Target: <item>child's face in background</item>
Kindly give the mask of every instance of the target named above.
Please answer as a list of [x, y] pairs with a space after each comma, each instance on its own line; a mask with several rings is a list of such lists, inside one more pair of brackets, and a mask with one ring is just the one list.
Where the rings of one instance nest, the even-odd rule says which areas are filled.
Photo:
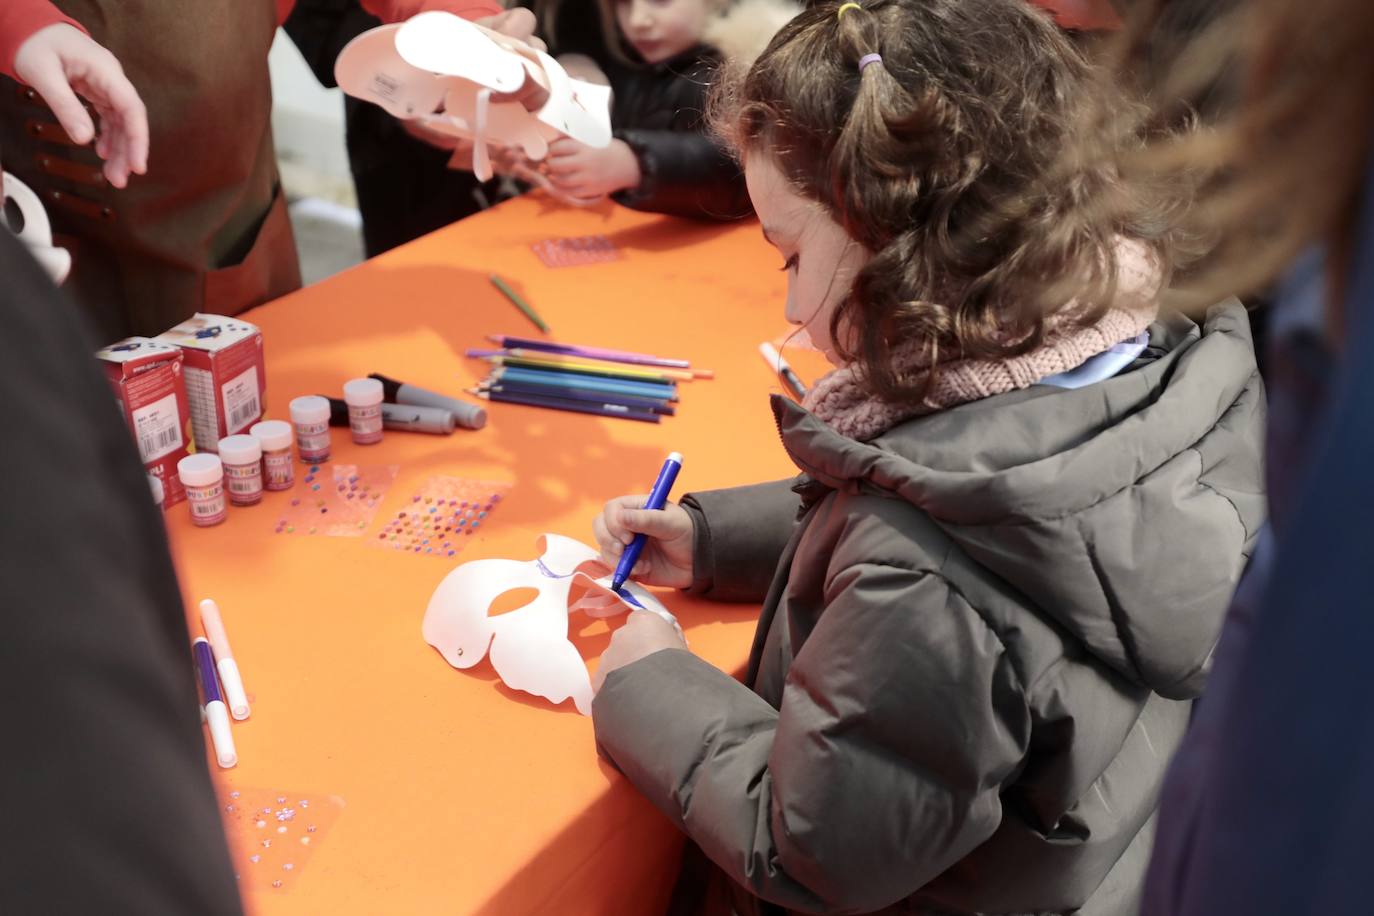
[[869, 252], [848, 236], [844, 229], [815, 201], [801, 195], [792, 187], [768, 155], [756, 151], [745, 158], [745, 174], [748, 190], [766, 238], [782, 255], [789, 282], [785, 314], [788, 322], [805, 328], [814, 344], [832, 364], [839, 366], [844, 362], [836, 352], [830, 331], [831, 315], [848, 294], [855, 275], [869, 259]]
[[656, 64], [670, 59], [699, 44], [712, 9], [711, 0], [615, 0], [615, 10], [618, 27], [621, 33], [647, 63]]

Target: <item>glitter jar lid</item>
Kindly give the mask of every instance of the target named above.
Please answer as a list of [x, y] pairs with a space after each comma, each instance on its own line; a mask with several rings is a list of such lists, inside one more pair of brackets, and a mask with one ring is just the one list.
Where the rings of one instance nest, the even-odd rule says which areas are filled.
[[183, 485], [190, 486], [205, 486], [214, 484], [222, 480], [223, 474], [221, 458], [213, 453], [195, 453], [179, 460], [177, 467], [179, 476]]
[[368, 378], [360, 378], [347, 381], [343, 387], [344, 399], [350, 406], [365, 407], [380, 404], [383, 399], [383, 385], [379, 380]]
[[224, 464], [239, 465], [251, 464], [261, 459], [262, 447], [258, 439], [251, 435], [238, 434], [220, 439], [218, 446], [220, 458]]
[[275, 420], [267, 420], [255, 424], [249, 432], [259, 441], [261, 448], [265, 451], [272, 451], [290, 448], [293, 440], [293, 433], [291, 425], [285, 421]]
[[328, 399], [317, 395], [308, 395], [295, 398], [289, 403], [289, 412], [292, 421], [299, 424], [320, 423], [327, 423], [330, 419], [330, 407]]
[[162, 506], [165, 496], [164, 486], [160, 478], [154, 475], [150, 474], [148, 475], [149, 484], [155, 504], [160, 507]]

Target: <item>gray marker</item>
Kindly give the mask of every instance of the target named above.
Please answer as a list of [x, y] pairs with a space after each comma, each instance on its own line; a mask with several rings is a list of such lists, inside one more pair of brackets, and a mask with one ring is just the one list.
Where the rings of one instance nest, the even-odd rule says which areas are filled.
[[[381, 409], [383, 427], [388, 430], [409, 431], [445, 435], [452, 434], [455, 427], [455, 417], [448, 410], [430, 407], [383, 403]], [[347, 403], [343, 400], [330, 398], [330, 426], [349, 426]]]
[[384, 400], [404, 405], [411, 405], [442, 409], [450, 412], [459, 426], [470, 429], [479, 429], [485, 426], [487, 419], [486, 411], [481, 407], [387, 377], [378, 373], [372, 373], [369, 377], [382, 382], [384, 391]]

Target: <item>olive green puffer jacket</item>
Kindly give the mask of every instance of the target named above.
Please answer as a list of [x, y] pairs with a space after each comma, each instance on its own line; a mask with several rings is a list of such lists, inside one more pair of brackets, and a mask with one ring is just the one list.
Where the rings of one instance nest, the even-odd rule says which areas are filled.
[[727, 599], [765, 602], [745, 685], [682, 651], [662, 651], [612, 673], [593, 704], [601, 750], [730, 877], [736, 912], [1067, 913], [1134, 914], [1166, 762], [1181, 739], [1227, 604], [1264, 516], [1260, 460], [1264, 403], [1245, 314], [1235, 305], [1214, 308], [1203, 328], [1183, 318], [1155, 324], [1143, 357], [1119, 376], [1075, 391], [1037, 386], [906, 422], [868, 444], [844, 438], [792, 402], [773, 399], [783, 444], [803, 473], [796, 481], [696, 494], [683, 500], [696, 524], [695, 591]]

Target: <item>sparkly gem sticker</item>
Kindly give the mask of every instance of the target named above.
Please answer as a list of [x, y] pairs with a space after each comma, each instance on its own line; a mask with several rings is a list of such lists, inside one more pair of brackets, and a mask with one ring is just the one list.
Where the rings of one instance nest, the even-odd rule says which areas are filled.
[[300, 534], [351, 537], [362, 537], [378, 511], [397, 474], [398, 465], [364, 466], [338, 464], [321, 464], [312, 466], [298, 482], [289, 503], [283, 507], [273, 529], [275, 534]]
[[267, 893], [288, 893], [304, 873], [309, 874], [309, 861], [342, 811], [345, 802], [339, 797], [316, 793], [245, 788], [233, 789], [228, 795], [237, 802], [223, 806], [226, 829], [240, 883]]
[[604, 235], [570, 237], [547, 239], [532, 245], [532, 250], [545, 266], [553, 269], [616, 261], [619, 257], [618, 248]]
[[513, 484], [448, 477], [433, 477], [426, 481], [397, 514], [385, 523], [375, 536], [366, 539], [371, 546], [423, 556], [454, 558], [473, 535], [479, 534], [512, 489]]

